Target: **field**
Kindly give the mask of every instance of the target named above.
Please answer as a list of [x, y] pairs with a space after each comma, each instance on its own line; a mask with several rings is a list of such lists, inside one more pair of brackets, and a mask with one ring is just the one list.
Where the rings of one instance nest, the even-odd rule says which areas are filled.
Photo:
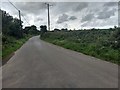
[[94, 29], [90, 30], [82, 30], [66, 31], [54, 31], [45, 33], [41, 38], [41, 39], [54, 44], [57, 45], [61, 46], [65, 48], [69, 49], [86, 54], [86, 55], [90, 55], [101, 59], [104, 60], [112, 62], [117, 64], [120, 63], [120, 52], [119, 54], [120, 48], [118, 46], [118, 42], [116, 40], [116, 33], [118, 29]]

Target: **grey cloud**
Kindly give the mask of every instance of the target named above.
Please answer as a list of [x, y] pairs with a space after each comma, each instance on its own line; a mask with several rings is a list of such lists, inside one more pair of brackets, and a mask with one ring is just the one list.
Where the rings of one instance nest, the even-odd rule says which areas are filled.
[[38, 18], [37, 16], [36, 21], [43, 21], [43, 18], [39, 17]]
[[100, 12], [97, 18], [100, 19], [105, 19], [110, 18], [110, 17], [115, 15], [116, 9], [112, 9], [112, 10]]
[[118, 2], [107, 2], [103, 5], [106, 6], [117, 6], [118, 4]]
[[63, 14], [59, 16], [57, 21], [58, 25], [59, 23], [63, 23], [70, 20], [74, 20], [78, 18], [74, 16], [68, 16], [67, 14]]
[[54, 8], [52, 9], [54, 13], [58, 14], [70, 12], [78, 12], [82, 10], [88, 6], [88, 3], [86, 2], [56, 2], [56, 7], [52, 7]]
[[[29, 13], [30, 14], [36, 14], [34, 15], [41, 14], [43, 11], [44, 13], [46, 8], [47, 10], [47, 5], [46, 7], [45, 3], [41, 2], [16, 2], [15, 5], [25, 14]], [[53, 3], [52, 3], [53, 5], [55, 4]]]
[[89, 24], [88, 23], [84, 23], [80, 26], [85, 27]]
[[68, 28], [68, 24], [67, 23], [63, 25], [65, 26], [63, 27]]
[[86, 2], [81, 2], [76, 6], [77, 7], [72, 10], [76, 11], [80, 11], [88, 6], [88, 3]]
[[94, 14], [90, 14], [86, 15], [86, 16], [82, 18], [81, 22], [89, 21], [93, 19], [94, 18]]
[[34, 22], [39, 22], [44, 20], [44, 19], [40, 17], [36, 17], [38, 18], [35, 18]]
[[[74, 12], [78, 12], [87, 7], [88, 5], [88, 3], [86, 2], [51, 2], [49, 3], [54, 6], [49, 7], [51, 8], [50, 11], [50, 12], [56, 14], [54, 13], [59, 14], [69, 12], [69, 11]], [[47, 9], [47, 7], [44, 2], [16, 2], [14, 3], [16, 7], [17, 6], [23, 13], [24, 14], [31, 14], [38, 15], [46, 11]]]
[[68, 21], [68, 15], [66, 14], [61, 14], [63, 15], [58, 17], [60, 18], [58, 18], [57, 23], [62, 23], [66, 21]]
[[[72, 22], [73, 27], [80, 23], [79, 18], [81, 19], [82, 17], [81, 23], [82, 25], [88, 27], [86, 26], [91, 26], [95, 25], [96, 27], [96, 23], [95, 21], [100, 21], [98, 22], [97, 23], [97, 25], [99, 25], [98, 23], [101, 22], [105, 25], [109, 24], [109, 23], [106, 22], [106, 24], [105, 23], [105, 21], [109, 20], [114, 21], [113, 23], [118, 20], [112, 19], [114, 17], [110, 17], [116, 15], [117, 9], [116, 3], [112, 2], [104, 2], [100, 3], [90, 2], [52, 2], [54, 3], [49, 2], [54, 6], [50, 7], [50, 16], [52, 20], [50, 21], [54, 24], [51, 24], [51, 27], [55, 25], [58, 27], [67, 27], [68, 25], [68, 28], [71, 27], [71, 22], [68, 21], [76, 20], [74, 21], [76, 22]], [[36, 25], [42, 24], [46, 24], [47, 26], [47, 9], [46, 5], [42, 2], [13, 2], [13, 3], [17, 8], [21, 10], [22, 14], [26, 17], [27, 21], [33, 24], [34, 22]], [[3, 5], [4, 8], [10, 12], [10, 14], [18, 16], [18, 12], [8, 3], [8, 4]], [[58, 18], [56, 22], [56, 20], [57, 16]], [[33, 20], [30, 19], [34, 18], [33, 19]], [[117, 18], [116, 16], [115, 18]], [[38, 23], [39, 21], [39, 24]], [[67, 26], [64, 26], [65, 25]]]
[[69, 20], [74, 20], [78, 18], [74, 16], [70, 16], [72, 17], [69, 17]]
[[[104, 20], [96, 20], [98, 19], [90, 21], [82, 23], [81, 26], [84, 27], [99, 27], [112, 26], [112, 27], [118, 25], [119, 21], [118, 22], [116, 17], [112, 17], [112, 18]], [[117, 17], [117, 14], [116, 15]]]

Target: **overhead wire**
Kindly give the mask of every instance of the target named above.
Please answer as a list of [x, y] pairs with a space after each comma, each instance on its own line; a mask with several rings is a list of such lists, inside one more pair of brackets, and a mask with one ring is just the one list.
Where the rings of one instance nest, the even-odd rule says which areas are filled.
[[[7, 1], [17, 10], [20, 11], [22, 11], [16, 7], [10, 0]], [[30, 25], [30, 24], [21, 12], [21, 15], [26, 22], [26, 23]]]

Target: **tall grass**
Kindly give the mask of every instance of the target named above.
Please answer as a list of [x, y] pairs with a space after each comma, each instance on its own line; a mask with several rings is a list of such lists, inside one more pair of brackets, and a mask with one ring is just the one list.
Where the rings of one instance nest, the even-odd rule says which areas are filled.
[[109, 30], [96, 30], [80, 31], [76, 31], [60, 32], [48, 32], [46, 33], [40, 38], [46, 41], [63, 47], [69, 49], [79, 52], [89, 55], [102, 59], [108, 61], [118, 64], [119, 62], [120, 64], [120, 60], [119, 56], [120, 56], [119, 50], [120, 50], [119, 48], [114, 48], [114, 43], [113, 43], [115, 39], [114, 40], [113, 34], [114, 34], [116, 30], [111, 30], [107, 29]]
[[15, 38], [10, 36], [7, 37], [7, 42], [2, 45], [2, 58], [3, 60], [8, 56], [21, 47], [31, 36], [32, 35], [25, 35], [24, 38], [18, 39]]

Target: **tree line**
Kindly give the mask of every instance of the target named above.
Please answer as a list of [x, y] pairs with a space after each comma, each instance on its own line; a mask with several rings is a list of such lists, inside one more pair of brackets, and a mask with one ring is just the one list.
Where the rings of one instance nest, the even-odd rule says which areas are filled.
[[0, 9], [0, 13], [2, 14], [2, 21], [1, 19], [2, 23], [2, 40], [3, 44], [9, 41], [9, 37], [12, 37], [18, 39], [24, 38], [25, 36], [29, 34], [30, 35], [39, 35], [40, 33], [40, 31], [36, 29], [38, 28], [34, 25], [33, 25], [23, 28], [23, 26], [19, 26], [21, 25], [19, 24], [24, 22], [19, 20], [20, 19], [14, 18], [12, 18], [14, 17], [8, 14], [10, 13], [7, 13], [7, 12]]

